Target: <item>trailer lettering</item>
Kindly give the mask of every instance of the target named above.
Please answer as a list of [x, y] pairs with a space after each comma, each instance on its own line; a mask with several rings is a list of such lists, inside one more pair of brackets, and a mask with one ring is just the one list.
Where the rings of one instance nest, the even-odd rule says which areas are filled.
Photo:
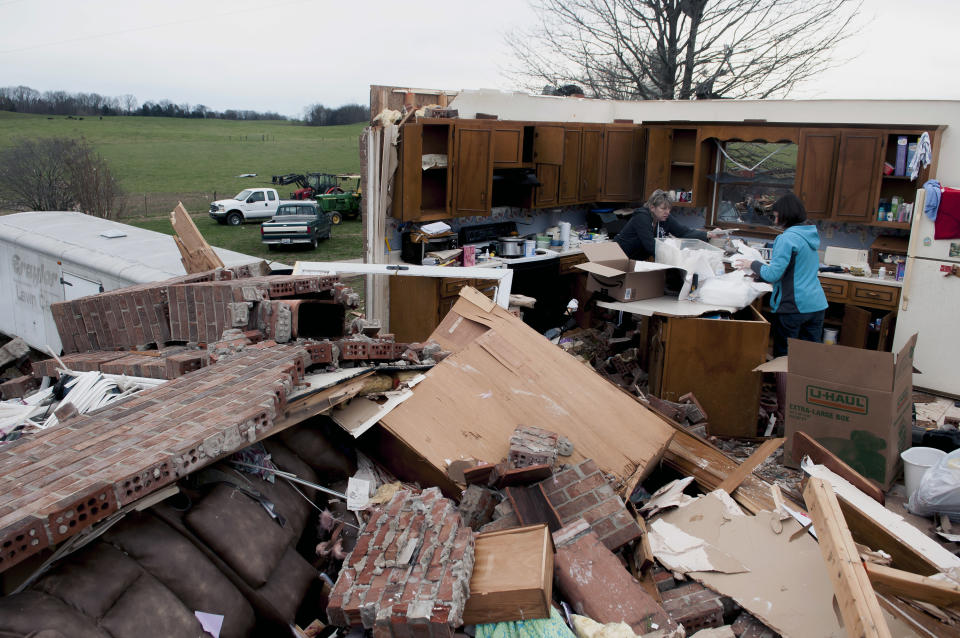
[[26, 282], [39, 286], [44, 286], [52, 288], [58, 285], [60, 281], [60, 276], [57, 270], [52, 271], [48, 269], [42, 263], [38, 265], [24, 260], [18, 254], [14, 254], [12, 260], [13, 272], [20, 278]]

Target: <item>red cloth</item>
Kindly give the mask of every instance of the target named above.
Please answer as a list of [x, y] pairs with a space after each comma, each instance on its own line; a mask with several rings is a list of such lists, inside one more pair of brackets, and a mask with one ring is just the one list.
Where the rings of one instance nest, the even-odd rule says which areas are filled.
[[944, 187], [943, 186], [935, 224], [935, 228], [934, 239], [953, 239], [960, 238], [960, 189]]

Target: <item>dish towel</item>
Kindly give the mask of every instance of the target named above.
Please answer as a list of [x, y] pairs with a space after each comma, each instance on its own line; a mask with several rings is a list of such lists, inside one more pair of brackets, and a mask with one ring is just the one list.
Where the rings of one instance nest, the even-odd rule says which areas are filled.
[[943, 187], [935, 224], [934, 239], [953, 239], [960, 238], [960, 189]]
[[929, 134], [925, 130], [921, 135], [917, 143], [917, 149], [909, 167], [911, 176], [911, 180], [916, 180], [922, 163], [924, 168], [930, 165], [932, 158], [932, 151]]
[[925, 191], [925, 195], [924, 214], [932, 221], [936, 221], [938, 208], [940, 203], [941, 193], [941, 184], [936, 180], [931, 179], [924, 183], [923, 187]]

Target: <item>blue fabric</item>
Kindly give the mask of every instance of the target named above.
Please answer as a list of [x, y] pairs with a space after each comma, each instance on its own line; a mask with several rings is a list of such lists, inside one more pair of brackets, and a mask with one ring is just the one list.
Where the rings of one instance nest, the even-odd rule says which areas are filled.
[[773, 293], [771, 297], [771, 308], [773, 312], [792, 312], [807, 313], [825, 310], [828, 305], [818, 278], [819, 262], [818, 248], [821, 242], [815, 225], [794, 225], [786, 230], [775, 240], [769, 265], [764, 265], [757, 261], [751, 263], [751, 268], [762, 280], [773, 284]]
[[940, 182], [932, 179], [924, 183], [923, 187], [925, 191], [926, 195], [923, 213], [932, 221], [936, 221], [942, 190]]

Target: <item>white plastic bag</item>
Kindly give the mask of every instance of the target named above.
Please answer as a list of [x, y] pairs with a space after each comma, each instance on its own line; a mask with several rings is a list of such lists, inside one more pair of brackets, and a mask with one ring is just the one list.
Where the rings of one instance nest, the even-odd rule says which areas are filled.
[[697, 300], [703, 303], [717, 305], [742, 308], [748, 305], [765, 292], [772, 290], [771, 284], [757, 282], [750, 278], [746, 277], [743, 271], [735, 271], [723, 275], [711, 278], [701, 282], [696, 292]]
[[910, 496], [907, 507], [910, 512], [922, 516], [930, 516], [937, 513], [947, 514], [953, 520], [960, 520], [960, 448], [945, 455], [937, 464], [927, 470], [917, 490]]

